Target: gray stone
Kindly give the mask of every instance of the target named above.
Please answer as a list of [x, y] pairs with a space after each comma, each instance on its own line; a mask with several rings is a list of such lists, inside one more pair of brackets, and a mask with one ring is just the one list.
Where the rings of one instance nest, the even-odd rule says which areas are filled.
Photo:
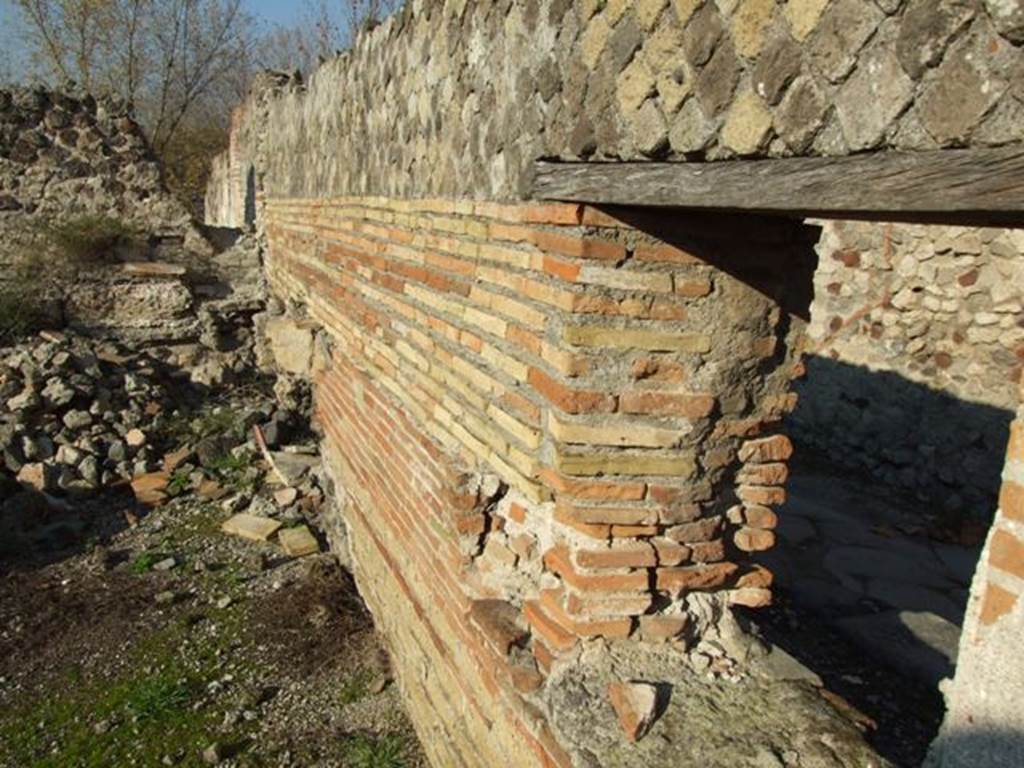
[[62, 408], [70, 404], [76, 394], [75, 389], [67, 385], [61, 378], [53, 377], [48, 380], [41, 394], [48, 407], [53, 408]]
[[272, 456], [277, 469], [284, 477], [288, 485], [298, 485], [302, 478], [311, 470], [321, 465], [319, 456], [313, 456], [282, 452], [273, 452]]
[[926, 69], [938, 62], [949, 41], [974, 15], [975, 4], [964, 0], [912, 0], [902, 15], [899, 32], [895, 47], [897, 57], [908, 74], [915, 79], [919, 79]]
[[985, 7], [994, 26], [1002, 36], [1016, 44], [1024, 44], [1024, 0], [984, 0]]
[[709, 61], [722, 34], [723, 27], [720, 15], [713, 3], [706, 2], [690, 19], [684, 31], [683, 38], [683, 47], [687, 60], [691, 66], [697, 68], [703, 66]]
[[85, 457], [78, 465], [78, 471], [83, 480], [91, 487], [96, 488], [100, 486], [101, 482], [101, 468], [99, 463], [95, 456], [90, 456]]
[[752, 73], [753, 89], [771, 105], [777, 104], [790, 84], [799, 73], [802, 63], [800, 49], [789, 35], [784, 32], [780, 32], [770, 39], [759, 57]]
[[1005, 144], [1020, 140], [1021, 127], [1024, 123], [1024, 104], [1016, 98], [1004, 96], [983, 122], [972, 134], [972, 139], [979, 144], [994, 145]]
[[69, 430], [76, 431], [83, 429], [91, 425], [93, 420], [91, 415], [87, 411], [77, 410], [73, 410], [66, 413], [62, 419], [63, 423]]
[[740, 63], [736, 56], [731, 42], [725, 40], [716, 50], [711, 59], [700, 72], [695, 81], [694, 91], [705, 113], [713, 117], [718, 115], [729, 104], [740, 77], [741, 68]]
[[623, 18], [616, 26], [611, 34], [605, 54], [610, 60], [612, 70], [617, 73], [626, 67], [643, 42], [643, 34], [631, 15]]
[[689, 98], [674, 118], [669, 133], [669, 142], [674, 151], [682, 153], [700, 152], [706, 148], [714, 136], [714, 125], [704, 114], [696, 98]]
[[990, 70], [990, 60], [985, 51], [985, 35], [976, 34], [959, 41], [950, 48], [942, 63], [928, 78], [916, 109], [924, 127], [937, 142], [946, 145], [964, 141], [983, 116], [999, 98], [1007, 85]]
[[811, 65], [824, 76], [834, 83], [842, 80], [855, 65], [857, 54], [873, 33], [884, 16], [877, 7], [857, 0], [834, 0], [825, 11], [817, 27], [808, 40], [807, 52]]
[[637, 148], [644, 156], [653, 157], [660, 155], [669, 147], [668, 131], [664, 116], [653, 99], [648, 99], [638, 111], [628, 119], [628, 123], [631, 135]]
[[914, 91], [913, 83], [901, 68], [895, 56], [887, 48], [875, 47], [861, 55], [857, 68], [851, 77], [845, 82], [835, 100], [836, 109], [847, 144], [853, 150], [871, 149], [881, 143], [889, 126], [911, 101]]
[[795, 80], [787, 92], [779, 107], [775, 112], [774, 121], [775, 130], [791, 150], [797, 153], [804, 152], [814, 139], [815, 134], [822, 125], [826, 104], [820, 90], [812, 78], [808, 76], [801, 76]]
[[47, 435], [39, 435], [37, 436], [25, 436], [22, 440], [22, 452], [24, 457], [27, 462], [31, 462], [44, 461], [51, 458], [55, 455], [55, 447], [53, 442]]

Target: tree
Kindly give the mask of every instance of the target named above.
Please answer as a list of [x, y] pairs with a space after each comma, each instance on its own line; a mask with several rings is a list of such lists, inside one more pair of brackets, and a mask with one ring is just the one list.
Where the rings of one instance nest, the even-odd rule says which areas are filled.
[[320, 62], [353, 45], [360, 31], [374, 26], [402, 6], [403, 0], [305, 0], [300, 10], [295, 24], [287, 26], [277, 25], [266, 36], [267, 44], [261, 46], [259, 62], [262, 67], [287, 71], [298, 70], [307, 75], [317, 68]]
[[344, 25], [348, 32], [350, 46], [354, 45], [359, 33], [365, 29], [375, 26], [401, 7], [403, 0], [343, 0], [343, 13]]
[[253, 20], [242, 8], [242, 0], [13, 0], [26, 29], [28, 46], [35, 62], [54, 79], [75, 81], [89, 91], [119, 94], [134, 106], [157, 153], [167, 146], [187, 118], [205, 102], [220, 100], [226, 87], [235, 95], [240, 67], [249, 68], [256, 39]]

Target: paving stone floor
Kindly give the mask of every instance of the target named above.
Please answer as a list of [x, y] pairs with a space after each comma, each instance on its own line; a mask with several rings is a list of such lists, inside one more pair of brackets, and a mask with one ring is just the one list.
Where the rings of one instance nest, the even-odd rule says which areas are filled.
[[932, 527], [927, 509], [910, 499], [871, 485], [870, 480], [805, 462], [796, 464], [788, 486], [789, 500], [779, 511], [778, 545], [761, 559], [776, 575], [776, 584], [798, 608], [814, 611], [845, 636], [887, 664], [934, 685], [953, 673], [961, 624], [980, 547], [961, 546], [938, 541], [928, 535]]

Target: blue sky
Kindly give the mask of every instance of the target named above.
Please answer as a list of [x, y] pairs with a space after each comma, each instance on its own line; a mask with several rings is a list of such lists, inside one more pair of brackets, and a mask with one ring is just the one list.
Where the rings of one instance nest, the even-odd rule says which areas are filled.
[[[22, 68], [21, 55], [23, 48], [17, 34], [13, 3], [9, 0], [0, 0], [0, 80], [7, 74], [3, 69], [10, 67], [13, 71]], [[252, 14], [265, 21], [268, 26], [277, 23], [288, 25], [296, 22], [301, 14], [303, 5], [302, 0], [243, 0], [244, 4]], [[10, 73], [17, 78], [18, 72], [14, 71]]]
[[281, 0], [245, 0], [245, 4], [254, 15], [260, 16], [270, 22], [288, 24], [295, 21], [301, 13], [301, 2], [281, 2]]

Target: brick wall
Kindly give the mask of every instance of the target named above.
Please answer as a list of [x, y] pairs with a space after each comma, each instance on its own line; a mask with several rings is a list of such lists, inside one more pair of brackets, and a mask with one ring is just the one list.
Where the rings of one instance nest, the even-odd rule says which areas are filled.
[[1019, 764], [1024, 720], [1020, 705], [1020, 691], [1024, 689], [1024, 667], [1019, 663], [1020, 639], [1024, 630], [1024, 391], [1021, 387], [1022, 402], [1012, 423], [998, 511], [975, 575], [961, 639], [956, 675], [945, 690], [947, 709], [946, 717], [927, 764], [933, 768], [966, 768], [979, 765], [1007, 766]]
[[686, 643], [704, 631], [691, 597], [756, 606], [769, 602], [771, 577], [748, 554], [769, 547], [791, 447], [777, 426], [796, 401], [789, 391], [809, 300], [816, 230], [792, 223], [572, 206], [346, 198], [267, 200], [268, 274], [273, 292], [323, 327], [331, 357], [315, 379], [317, 409], [361, 588], [391, 647], [417, 719], [438, 765], [487, 764], [505, 754], [542, 754], [555, 765], [566, 764], [553, 737], [527, 704], [549, 670], [588, 637]]

